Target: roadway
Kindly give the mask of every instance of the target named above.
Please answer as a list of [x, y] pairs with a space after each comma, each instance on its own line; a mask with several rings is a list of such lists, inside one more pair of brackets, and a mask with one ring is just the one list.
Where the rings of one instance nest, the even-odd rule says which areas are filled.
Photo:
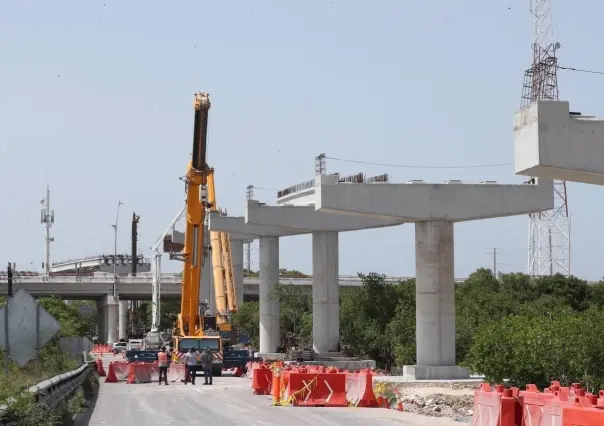
[[[452, 426], [461, 424], [448, 419], [427, 417], [385, 409], [345, 408], [311, 408], [275, 407], [271, 406], [271, 397], [253, 395], [250, 387], [251, 379], [227, 377], [215, 378], [213, 387], [202, 385], [203, 379], [198, 376], [198, 382], [195, 386], [178, 383], [160, 386], [156, 383], [151, 384], [101, 383], [98, 398], [88, 426], [126, 426], [137, 424], [149, 426], [190, 425], [207, 425], [212, 424], [226, 426], [230, 425], [295, 426], [338, 426], [342, 425], [355, 426], [383, 425], [414, 426]], [[104, 362], [106, 369], [112, 356], [104, 356]]]

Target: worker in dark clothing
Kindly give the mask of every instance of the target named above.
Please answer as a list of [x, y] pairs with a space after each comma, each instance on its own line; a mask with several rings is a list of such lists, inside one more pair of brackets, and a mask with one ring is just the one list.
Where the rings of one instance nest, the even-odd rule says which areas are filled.
[[204, 374], [205, 381], [204, 385], [212, 385], [212, 375], [213, 357], [213, 353], [207, 348], [202, 354], [201, 358]]

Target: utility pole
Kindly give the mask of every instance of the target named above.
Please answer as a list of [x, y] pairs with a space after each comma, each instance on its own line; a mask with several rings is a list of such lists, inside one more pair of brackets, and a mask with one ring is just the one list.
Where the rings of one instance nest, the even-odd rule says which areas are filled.
[[497, 276], [497, 249], [495, 248], [493, 248], [493, 274], [496, 278]]
[[[138, 225], [140, 217], [134, 211], [132, 216], [131, 235], [132, 240], [131, 251], [131, 259], [132, 257], [131, 273], [133, 277], [137, 275], [137, 265], [138, 261], [137, 252], [138, 230]], [[136, 315], [138, 308], [139, 302], [135, 300], [131, 302], [131, 309], [130, 313], [131, 323], [131, 331], [133, 335], [136, 333]]]
[[326, 155], [325, 153], [320, 153], [315, 159], [315, 175], [318, 176], [327, 174]]
[[10, 262], [7, 264], [8, 294], [7, 302], [4, 309], [4, 317], [5, 351], [4, 364], [5, 370], [5, 374], [8, 378], [9, 372], [9, 355], [10, 351], [9, 344], [10, 346], [9, 333], [9, 311], [8, 313], [9, 307], [8, 300], [12, 297], [13, 289], [13, 268]]
[[46, 198], [43, 198], [40, 202], [42, 206], [41, 209], [41, 223], [45, 226], [46, 230], [45, 241], [45, 261], [44, 263], [45, 277], [47, 280], [50, 276], [51, 269], [50, 260], [50, 243], [55, 240], [50, 235], [50, 229], [54, 222], [54, 210], [51, 210], [50, 205], [50, 190], [47, 184], [46, 194]]
[[13, 294], [13, 267], [10, 262], [9, 262], [7, 266], [7, 270], [8, 290], [8, 298], [11, 298]]
[[[246, 264], [247, 273], [248, 277], [251, 271], [251, 243], [246, 243], [246, 251], [245, 249], [246, 257], [245, 262]], [[247, 190], [246, 199], [248, 200], [252, 200], [254, 196], [254, 187], [253, 185], [249, 185], [248, 187], [247, 185]]]

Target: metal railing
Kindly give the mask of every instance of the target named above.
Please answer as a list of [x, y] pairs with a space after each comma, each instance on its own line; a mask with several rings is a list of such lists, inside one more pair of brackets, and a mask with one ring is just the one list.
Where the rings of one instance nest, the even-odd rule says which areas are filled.
[[[25, 391], [33, 395], [38, 405], [42, 405], [50, 410], [55, 408], [60, 402], [69, 397], [80, 387], [85, 379], [93, 370], [92, 364], [86, 363], [77, 369], [67, 373], [61, 374], [39, 383], [29, 388]], [[13, 401], [8, 401], [7, 404], [0, 406], [0, 422], [7, 414], [11, 404]]]

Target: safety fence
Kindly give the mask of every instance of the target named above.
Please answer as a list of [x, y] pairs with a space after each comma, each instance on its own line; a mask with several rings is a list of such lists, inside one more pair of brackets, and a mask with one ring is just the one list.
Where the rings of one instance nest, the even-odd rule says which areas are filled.
[[[53, 409], [61, 402], [67, 398], [70, 398], [81, 385], [86, 378], [93, 370], [92, 365], [85, 363], [78, 368], [78, 369], [59, 375], [53, 377], [29, 388], [25, 391], [33, 395], [38, 405], [42, 405], [49, 410]], [[7, 415], [11, 403], [0, 406], [0, 421]]]
[[533, 384], [527, 385], [525, 391], [518, 388], [506, 388], [502, 385], [498, 385], [493, 388], [488, 384], [483, 384], [480, 389], [475, 391], [472, 426], [535, 426], [539, 425], [558, 426], [604, 426], [604, 391], [594, 394], [587, 392], [581, 385], [576, 383], [568, 387], [563, 387], [556, 381], [542, 392]]
[[103, 354], [112, 352], [113, 350], [112, 346], [108, 345], [101, 344], [97, 344], [91, 349], [90, 353], [93, 354]]
[[[338, 407], [376, 407], [390, 408], [390, 402], [374, 391], [373, 376], [380, 374], [370, 369], [352, 371], [329, 367], [309, 365], [301, 366], [290, 365], [286, 366], [279, 362], [270, 365], [263, 363], [249, 363], [248, 368], [251, 372], [253, 393], [257, 395], [272, 395], [273, 405], [287, 406]], [[401, 401], [396, 403], [394, 408], [403, 411], [403, 405]]]

